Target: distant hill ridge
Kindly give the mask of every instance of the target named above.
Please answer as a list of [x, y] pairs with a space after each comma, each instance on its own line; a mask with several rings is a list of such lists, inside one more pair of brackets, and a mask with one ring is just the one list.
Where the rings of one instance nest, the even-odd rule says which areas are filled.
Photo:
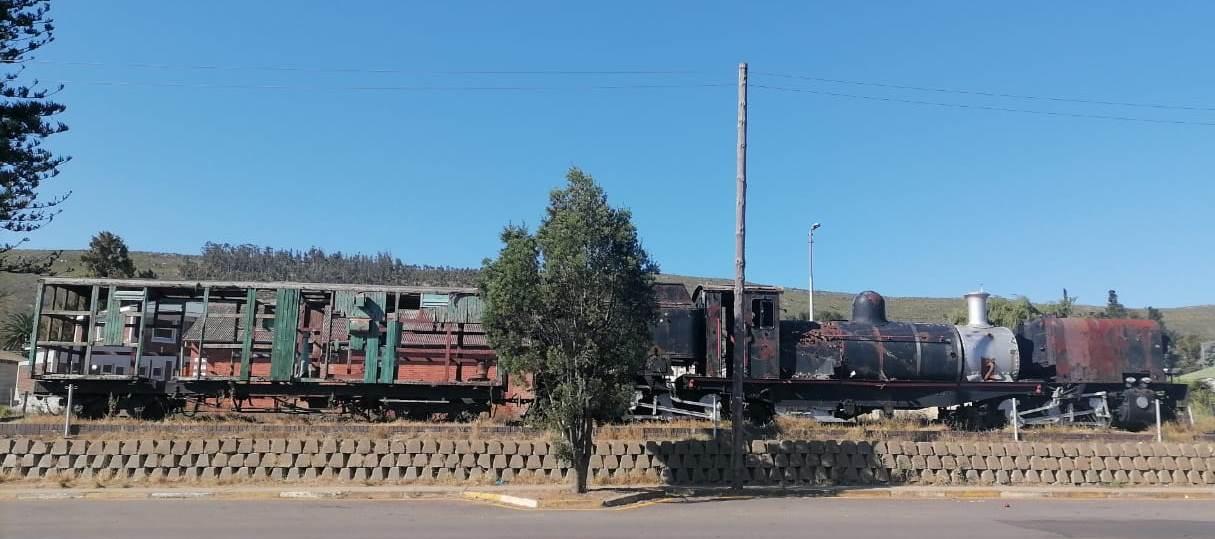
[[[888, 317], [892, 319], [939, 323], [946, 321], [949, 312], [964, 307], [962, 298], [901, 297], [887, 296]], [[1169, 327], [1183, 334], [1194, 334], [1205, 340], [1215, 340], [1215, 305], [1160, 309]], [[139, 270], [152, 269], [161, 279], [182, 279], [187, 260], [197, 260], [198, 255], [150, 252], [131, 252], [131, 258]], [[5, 294], [3, 309], [5, 313], [32, 307], [34, 284], [38, 277], [30, 275], [0, 274], [0, 292]], [[849, 312], [854, 293], [815, 291], [816, 310], [834, 310], [846, 316]], [[85, 273], [80, 260], [81, 250], [65, 250], [51, 270], [60, 276], [81, 276]], [[806, 289], [785, 288], [783, 307], [785, 317], [791, 318], [807, 309]], [[733, 282], [729, 279], [663, 274], [660, 281], [681, 283], [690, 288], [703, 283], [720, 284]], [[24, 256], [46, 254], [46, 250], [15, 250], [9, 256]], [[1103, 307], [1077, 304], [1079, 312], [1100, 311]], [[451, 283], [429, 282], [425, 284], [442, 285]]]

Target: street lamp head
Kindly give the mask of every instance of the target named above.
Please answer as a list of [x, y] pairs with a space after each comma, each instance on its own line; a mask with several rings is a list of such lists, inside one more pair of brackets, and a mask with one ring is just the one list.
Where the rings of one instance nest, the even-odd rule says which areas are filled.
[[821, 223], [813, 223], [811, 227], [811, 231], [816, 230], [821, 227]]

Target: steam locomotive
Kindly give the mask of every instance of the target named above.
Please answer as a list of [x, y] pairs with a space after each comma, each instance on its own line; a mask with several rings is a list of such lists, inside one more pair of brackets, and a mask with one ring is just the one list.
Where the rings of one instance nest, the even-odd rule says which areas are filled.
[[[870, 290], [855, 296], [850, 320], [824, 322], [779, 320], [781, 290], [769, 287], [747, 286], [742, 299], [751, 317], [744, 368], [745, 413], [761, 422], [775, 414], [801, 414], [825, 420], [845, 420], [876, 411], [889, 415], [895, 410], [937, 408], [942, 419], [973, 428], [995, 427], [1013, 418], [1022, 424], [1075, 422], [1135, 429], [1174, 416], [1186, 397], [1186, 385], [1167, 383], [1163, 366], [1168, 343], [1158, 323], [1146, 320], [1038, 317], [1014, 329], [992, 326], [987, 319], [987, 292], [967, 293], [969, 319], [965, 325], [930, 324], [887, 320], [884, 297]], [[646, 376], [636, 392], [634, 413], [642, 415], [690, 415], [707, 418], [723, 412], [732, 377], [734, 291], [730, 287], [700, 286], [690, 296], [681, 285], [659, 285], [662, 313], [654, 333], [654, 353]]]

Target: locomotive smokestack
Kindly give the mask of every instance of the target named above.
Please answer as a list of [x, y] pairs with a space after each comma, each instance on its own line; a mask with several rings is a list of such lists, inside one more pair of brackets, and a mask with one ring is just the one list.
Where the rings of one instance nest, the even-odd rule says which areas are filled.
[[964, 296], [967, 302], [968, 312], [968, 320], [967, 325], [972, 326], [990, 326], [987, 314], [987, 299], [991, 295], [981, 290], [976, 292], [972, 292]]
[[884, 297], [874, 291], [863, 291], [854, 298], [851, 321], [879, 325], [887, 323]]

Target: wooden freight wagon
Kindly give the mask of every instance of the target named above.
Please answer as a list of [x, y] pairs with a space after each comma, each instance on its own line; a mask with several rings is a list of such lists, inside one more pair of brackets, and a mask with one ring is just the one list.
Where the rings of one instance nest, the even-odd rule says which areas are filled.
[[75, 386], [76, 407], [85, 414], [100, 415], [116, 408], [146, 417], [174, 410], [236, 409], [241, 411], [350, 412], [371, 416], [488, 413], [495, 404], [525, 405], [527, 394], [509, 394], [507, 374], [499, 369], [480, 322], [482, 304], [474, 289], [464, 288], [282, 282], [128, 280], [68, 278], [44, 278], [39, 282], [35, 305], [35, 326], [29, 360], [40, 393], [64, 394], [67, 384]]

